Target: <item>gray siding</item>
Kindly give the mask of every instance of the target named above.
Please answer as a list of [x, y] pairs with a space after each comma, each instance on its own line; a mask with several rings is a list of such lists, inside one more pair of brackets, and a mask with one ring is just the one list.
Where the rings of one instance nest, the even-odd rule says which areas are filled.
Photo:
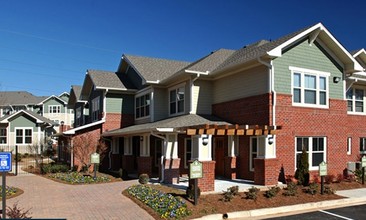
[[61, 107], [61, 113], [65, 113], [64, 102], [63, 104], [60, 100], [56, 99], [51, 99], [53, 98], [49, 99], [45, 102], [43, 106], [44, 106], [44, 111], [45, 113], [49, 113], [49, 106], [54, 105], [60, 105]]
[[291, 94], [291, 71], [289, 70], [289, 66], [314, 70], [326, 72], [330, 72], [332, 74], [329, 78], [329, 98], [339, 99], [343, 99], [343, 83], [336, 84], [332, 82], [333, 77], [337, 76], [342, 78], [342, 71], [339, 66], [333, 61], [329, 57], [320, 46], [317, 42], [311, 45], [310, 46], [306, 40], [286, 52], [280, 57], [273, 61], [275, 79], [275, 88], [276, 92], [286, 94]]
[[168, 93], [166, 89], [158, 88], [154, 88], [154, 111], [154, 120], [160, 120], [168, 117], [168, 111], [169, 107], [168, 100]]
[[233, 74], [219, 79], [214, 82], [213, 87], [213, 103], [219, 103], [238, 99], [262, 94], [268, 93], [268, 67], [262, 65], [256, 67]]
[[201, 114], [211, 114], [213, 99], [212, 95], [213, 93], [213, 88], [212, 83], [211, 81], [197, 80], [196, 80], [192, 89], [193, 90], [192, 99], [192, 113]]
[[11, 119], [10, 126], [10, 132], [14, 132], [15, 131], [14, 128], [17, 127], [28, 127], [33, 128], [34, 133], [35, 132], [38, 131], [38, 127], [37, 129], [36, 126], [34, 119], [29, 117], [29, 116], [23, 114]]
[[123, 101], [122, 97], [117, 96], [119, 95], [113, 94], [107, 94], [106, 101], [106, 112], [109, 113], [122, 113], [122, 105]]

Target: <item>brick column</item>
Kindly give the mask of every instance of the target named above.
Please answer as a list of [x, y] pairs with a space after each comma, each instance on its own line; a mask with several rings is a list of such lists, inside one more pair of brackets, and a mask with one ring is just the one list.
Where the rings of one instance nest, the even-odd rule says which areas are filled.
[[225, 169], [224, 174], [226, 178], [231, 179], [236, 179], [236, 157], [225, 157], [224, 160], [225, 165]]
[[274, 185], [278, 184], [278, 179], [280, 170], [278, 166], [278, 159], [271, 159], [255, 158], [254, 161], [254, 165], [255, 169], [254, 174], [254, 183], [260, 185]]
[[151, 157], [137, 157], [138, 175], [145, 173], [149, 175], [150, 177], [152, 174], [152, 164], [153, 158]]
[[128, 172], [128, 173], [133, 171], [134, 167], [133, 169], [134, 161], [134, 156], [132, 155], [123, 155], [122, 158], [122, 169]]
[[165, 159], [164, 162], [164, 183], [172, 184], [173, 183], [178, 183], [179, 178], [180, 174], [180, 169], [179, 171], [180, 163], [181, 158], [177, 158], [175, 159]]
[[[198, 187], [200, 188], [201, 192], [210, 192], [215, 190], [215, 161], [203, 161], [202, 164], [203, 174], [203, 178], [199, 178], [198, 181]], [[190, 179], [189, 182], [189, 184], [194, 184], [194, 179]]]

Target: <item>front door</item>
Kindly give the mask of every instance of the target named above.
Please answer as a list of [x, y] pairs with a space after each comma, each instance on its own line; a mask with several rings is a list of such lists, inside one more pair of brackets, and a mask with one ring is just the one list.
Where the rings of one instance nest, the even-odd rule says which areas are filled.
[[224, 162], [225, 150], [224, 138], [220, 138], [215, 138], [214, 147], [215, 145], [215, 155], [214, 159], [216, 163], [215, 164], [215, 175], [218, 176], [224, 176], [225, 164]]

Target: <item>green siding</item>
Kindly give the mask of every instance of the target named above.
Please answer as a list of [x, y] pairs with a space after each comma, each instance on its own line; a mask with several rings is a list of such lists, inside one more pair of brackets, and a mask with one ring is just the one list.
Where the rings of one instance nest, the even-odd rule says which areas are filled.
[[49, 99], [45, 102], [43, 106], [44, 106], [44, 112], [49, 113], [49, 106], [52, 105], [60, 105], [61, 107], [61, 113], [65, 113], [65, 110], [64, 103], [62, 103], [59, 99], [55, 99], [51, 98], [52, 99]]
[[16, 127], [32, 127], [34, 132], [38, 131], [38, 127], [37, 129], [35, 122], [35, 119], [32, 118], [27, 115], [23, 115], [25, 114], [21, 115], [11, 119], [10, 124], [10, 131], [12, 132], [16, 131], [13, 129]]
[[106, 104], [106, 111], [110, 113], [116, 113], [129, 114], [133, 114], [134, 112], [134, 95], [122, 94], [109, 94], [107, 95]]
[[307, 40], [294, 47], [284, 53], [281, 57], [277, 58], [273, 61], [275, 80], [275, 88], [276, 92], [284, 94], [291, 94], [291, 71], [289, 70], [289, 66], [314, 70], [326, 72], [330, 72], [332, 74], [329, 78], [329, 98], [336, 99], [343, 99], [343, 83], [341, 82], [337, 84], [333, 83], [333, 77], [337, 76], [342, 78], [342, 71], [339, 66], [331, 59], [330, 59], [328, 54], [322, 49], [318, 43], [316, 43], [309, 45]]

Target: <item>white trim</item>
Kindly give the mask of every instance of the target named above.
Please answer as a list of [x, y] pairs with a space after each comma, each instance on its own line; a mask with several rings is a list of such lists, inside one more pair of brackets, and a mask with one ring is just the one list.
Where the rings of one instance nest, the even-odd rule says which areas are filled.
[[[15, 145], [28, 145], [33, 144], [34, 139], [33, 136], [34, 132], [32, 127], [14, 127], [14, 141]], [[25, 130], [31, 130], [32, 134], [31, 135], [31, 143], [25, 143], [26, 133], [25, 135]], [[23, 131], [22, 138], [22, 143], [17, 143], [17, 136], [16, 132], [17, 130], [21, 130]]]
[[62, 134], [68, 135], [72, 135], [76, 133], [75, 132], [83, 129], [91, 127], [96, 125], [101, 124], [105, 122], [105, 120], [102, 120], [98, 121], [88, 124], [72, 129], [66, 131]]
[[183, 70], [187, 73], [200, 74], [204, 75], [208, 75], [210, 72], [211, 71], [206, 71], [204, 72], [191, 70], [185, 69], [187, 70]]
[[329, 77], [332, 74], [329, 72], [320, 71], [311, 69], [297, 67], [291, 66], [289, 66], [289, 70], [294, 72], [298, 71], [301, 72], [305, 72], [307, 73], [320, 75]]
[[352, 153], [352, 137], [347, 137], [347, 155], [351, 155]]
[[[185, 113], [185, 110], [186, 106], [185, 106], [187, 101], [186, 82], [182, 83], [179, 84], [174, 86], [168, 89], [168, 110], [169, 116], [174, 116], [181, 115]], [[183, 88], [184, 93], [184, 97], [183, 102], [184, 100], [183, 106], [183, 110], [182, 112], [178, 112], [178, 103], [177, 96], [175, 100], [176, 107], [176, 111], [175, 113], [171, 113], [170, 104], [171, 104], [170, 95], [171, 91], [174, 90], [176, 91], [176, 95], [177, 95], [177, 91], [182, 88]]]
[[[294, 145], [295, 156], [294, 159], [295, 171], [297, 168], [297, 161], [296, 161], [298, 152], [300, 154], [302, 153], [299, 151], [297, 151], [297, 138], [308, 138], [309, 142], [308, 151], [307, 150], [308, 155], [309, 171], [317, 171], [319, 168], [319, 166], [313, 166], [312, 161], [313, 151], [312, 147], [313, 139], [316, 138], [323, 138], [324, 140], [324, 148], [322, 152], [323, 152], [323, 161], [326, 162], [327, 160], [327, 137], [325, 136], [295, 136]], [[322, 151], [317, 151], [320, 152]], [[317, 152], [316, 150], [315, 152]]]

